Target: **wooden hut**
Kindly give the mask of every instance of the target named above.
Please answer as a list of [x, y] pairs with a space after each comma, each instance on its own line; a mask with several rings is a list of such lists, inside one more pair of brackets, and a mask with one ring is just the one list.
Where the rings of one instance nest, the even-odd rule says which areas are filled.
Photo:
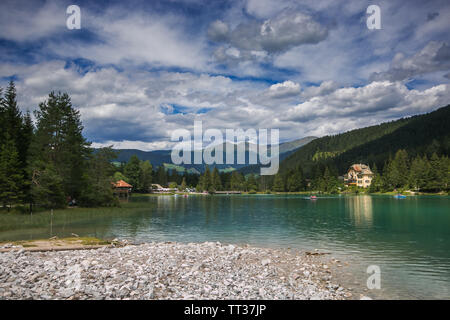
[[114, 183], [113, 182], [114, 194], [117, 195], [119, 197], [125, 197], [128, 199], [132, 189], [132, 185], [131, 185], [126, 182], [122, 180], [120, 180]]

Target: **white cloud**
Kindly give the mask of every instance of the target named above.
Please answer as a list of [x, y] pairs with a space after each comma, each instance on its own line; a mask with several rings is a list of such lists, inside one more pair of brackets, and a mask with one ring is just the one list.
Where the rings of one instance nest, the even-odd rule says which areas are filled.
[[[65, 29], [65, 5], [49, 0], [42, 5], [2, 1], [0, 13], [0, 38], [12, 41], [14, 45], [0, 47], [0, 77], [16, 77], [20, 104], [23, 110], [36, 108], [51, 90], [69, 92], [75, 106], [80, 109], [86, 133], [98, 146], [112, 144], [125, 148], [157, 149], [168, 147], [171, 130], [179, 128], [191, 129], [194, 119], [203, 120], [205, 128], [280, 128], [282, 141], [305, 136], [331, 134], [431, 110], [449, 103], [449, 70], [448, 45], [442, 41], [447, 35], [450, 10], [435, 3], [419, 3], [407, 4], [381, 0], [383, 30], [369, 31], [366, 27], [366, 4], [357, 1], [309, 0], [302, 1], [286, 0], [279, 2], [263, 0], [238, 1], [224, 11], [196, 15], [199, 19], [192, 22], [192, 16], [179, 10], [145, 10], [135, 10], [123, 4], [109, 6], [100, 12], [92, 10], [93, 6], [82, 7], [82, 30], [78, 33]], [[79, 58], [88, 60], [89, 67], [81, 68], [66, 62]], [[406, 86], [400, 80], [419, 76], [420, 80]], [[367, 82], [371, 74], [383, 81]], [[268, 79], [279, 82], [268, 85]], [[190, 70], [180, 72], [166, 70]]]
[[446, 105], [450, 97], [450, 86], [445, 84], [436, 86], [426, 90], [421, 91], [417, 90], [409, 90], [405, 85], [400, 82], [394, 82], [384, 81], [382, 82], [373, 82], [365, 86], [356, 88], [350, 87], [338, 89], [325, 95], [311, 97], [304, 102], [290, 108], [285, 114], [283, 118], [285, 120], [304, 122], [320, 121], [320, 118], [332, 121], [337, 118], [359, 118], [363, 121], [378, 121], [390, 119], [394, 119], [402, 115], [407, 116], [431, 111], [438, 107]]
[[227, 24], [222, 21], [218, 20], [215, 20], [210, 26], [207, 34], [210, 40], [218, 42], [225, 41], [226, 41], [229, 35], [229, 28]]
[[421, 50], [415, 54], [407, 58], [404, 53], [397, 53], [392, 60], [389, 70], [382, 72], [374, 73], [371, 75], [371, 79], [376, 80], [382, 80], [386, 79], [391, 81], [402, 80], [437, 71], [441, 71], [450, 70], [450, 46], [444, 42], [431, 41]]
[[278, 83], [273, 85], [269, 87], [268, 93], [269, 97], [274, 98], [281, 98], [299, 94], [300, 92], [300, 85], [289, 80], [282, 83]]
[[194, 120], [202, 120], [205, 128], [243, 128], [279, 128], [282, 140], [296, 139], [305, 136], [331, 134], [398, 118], [402, 116], [432, 111], [436, 108], [447, 104], [450, 97], [449, 85], [440, 85], [424, 90], [410, 90], [400, 82], [374, 82], [362, 87], [337, 87], [337, 83], [327, 82], [301, 90], [300, 84], [289, 80], [272, 85], [256, 84], [251, 81], [234, 81], [227, 77], [185, 72], [120, 72], [112, 68], [95, 69], [80, 74], [75, 66], [65, 68], [63, 61], [54, 61], [24, 69], [18, 76], [19, 103], [23, 110], [36, 108], [39, 102], [44, 100], [51, 90], [67, 92], [71, 95], [74, 106], [80, 109], [86, 135], [98, 146], [114, 145], [119, 148], [136, 148], [151, 150], [171, 147], [170, 136], [173, 130], [181, 128], [192, 130]]
[[48, 36], [57, 32], [63, 32], [66, 28], [66, 7], [63, 3], [59, 3], [48, 1], [42, 4], [30, 1], [20, 0], [8, 1], [10, 0], [2, 0], [3, 9], [0, 9], [0, 38], [21, 42], [26, 41], [35, 41]]
[[334, 91], [339, 87], [337, 83], [333, 81], [324, 81], [318, 86], [311, 86], [307, 88], [302, 92], [302, 96], [306, 98], [310, 98], [316, 96], [320, 96], [328, 94]]
[[220, 43], [226, 43], [226, 45], [218, 48], [214, 54], [215, 58], [220, 62], [227, 62], [235, 65], [238, 61], [252, 60], [261, 61], [270, 55], [282, 53], [290, 49], [301, 45], [318, 43], [322, 41], [327, 37], [328, 33], [327, 29], [316, 21], [310, 16], [298, 11], [287, 10], [281, 12], [274, 17], [262, 21], [254, 20], [246, 21], [239, 24], [232, 30], [223, 21], [216, 21], [211, 24], [209, 28], [208, 33], [210, 39]]

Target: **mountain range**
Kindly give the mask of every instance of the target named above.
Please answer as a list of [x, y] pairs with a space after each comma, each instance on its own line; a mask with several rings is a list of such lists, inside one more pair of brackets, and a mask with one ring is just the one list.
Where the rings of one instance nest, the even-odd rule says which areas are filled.
[[[352, 163], [364, 163], [382, 168], [387, 160], [394, 155], [397, 150], [405, 149], [410, 156], [421, 155], [429, 155], [436, 153], [442, 155], [448, 155], [450, 151], [450, 104], [432, 112], [401, 119], [363, 128], [348, 131], [340, 134], [324, 136], [319, 138], [311, 136], [279, 144], [280, 169], [282, 173], [301, 165], [306, 176], [310, 176], [315, 166], [320, 165], [333, 166], [341, 175]], [[171, 158], [171, 150], [144, 151], [136, 149], [115, 149], [118, 153], [116, 163], [127, 162], [132, 155], [137, 155], [140, 160], [149, 160], [155, 168], [162, 165], [167, 169], [182, 171], [186, 170], [190, 173], [200, 173], [204, 172], [206, 165], [189, 164], [173, 165]], [[249, 165], [248, 160], [251, 155], [250, 145], [247, 141], [245, 147], [246, 164], [224, 164], [214, 165], [221, 171], [230, 171], [237, 170], [243, 174], [254, 173], [259, 173], [261, 164]], [[228, 142], [222, 146], [225, 152]], [[237, 152], [235, 149], [235, 163]]]
[[[190, 173], [199, 173], [204, 172], [206, 165], [204, 164], [188, 164], [176, 165], [172, 163], [171, 154], [171, 150], [164, 150], [144, 151], [137, 149], [114, 149], [118, 155], [114, 162], [118, 165], [123, 162], [128, 162], [128, 161], [132, 155], [136, 155], [140, 160], [144, 161], [149, 160], [154, 168], [164, 165], [168, 169], [182, 171], [185, 169]], [[317, 137], [310, 136], [282, 143], [279, 144], [279, 156], [281, 161], [300, 148], [317, 138]], [[237, 148], [235, 148], [234, 156], [235, 160], [235, 164], [224, 164], [212, 165], [212, 167], [216, 166], [220, 171], [231, 171], [244, 168], [249, 166], [248, 162], [252, 154], [249, 142], [245, 142], [245, 154], [246, 164], [237, 164]], [[224, 142], [222, 147], [225, 153], [227, 145], [232, 143]], [[255, 165], [252, 165], [252, 171], [259, 168], [259, 164]], [[270, 150], [270, 145], [267, 149]], [[235, 147], [236, 143], [232, 146]]]

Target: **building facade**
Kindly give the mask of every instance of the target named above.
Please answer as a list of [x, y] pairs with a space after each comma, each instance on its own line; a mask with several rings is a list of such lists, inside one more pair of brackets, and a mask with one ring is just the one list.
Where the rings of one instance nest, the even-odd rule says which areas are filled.
[[366, 188], [370, 186], [374, 175], [369, 166], [364, 164], [353, 164], [349, 169], [347, 173], [344, 177], [344, 181], [345, 185], [350, 186], [355, 186], [363, 188]]

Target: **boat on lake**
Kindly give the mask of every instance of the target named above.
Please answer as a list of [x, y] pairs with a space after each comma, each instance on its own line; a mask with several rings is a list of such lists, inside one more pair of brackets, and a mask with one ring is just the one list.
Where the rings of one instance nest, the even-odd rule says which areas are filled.
[[406, 197], [406, 196], [401, 194], [398, 194], [394, 195], [394, 198], [399, 199], [405, 199]]
[[313, 196], [315, 195], [311, 196], [310, 195], [310, 200], [317, 200], [317, 196]]

